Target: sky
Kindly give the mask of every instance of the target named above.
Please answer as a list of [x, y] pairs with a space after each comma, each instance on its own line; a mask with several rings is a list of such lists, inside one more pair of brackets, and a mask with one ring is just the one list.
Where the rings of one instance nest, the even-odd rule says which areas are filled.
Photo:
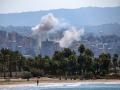
[[58, 9], [63, 8], [68, 9], [72, 9], [84, 7], [113, 7], [120, 6], [120, 0], [0, 0], [0, 13], [15, 13], [22, 12], [37, 11], [43, 10]]

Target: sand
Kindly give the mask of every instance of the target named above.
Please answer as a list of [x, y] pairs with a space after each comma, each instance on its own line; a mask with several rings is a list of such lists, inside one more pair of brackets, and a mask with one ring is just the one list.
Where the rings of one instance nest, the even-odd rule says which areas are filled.
[[[114, 79], [108, 79], [110, 80], [106, 79], [102, 79], [90, 80], [78, 80], [80, 79], [74, 80], [69, 80], [71, 79], [66, 80], [62, 79], [62, 80], [50, 78], [42, 77], [44, 78], [40, 78], [39, 81], [39, 86], [62, 86], [66, 85], [70, 86], [68, 85], [72, 86], [70, 85], [74, 86], [82, 84], [120, 84], [120, 80]], [[9, 81], [5, 81], [4, 79], [0, 79], [0, 87], [14, 87], [18, 86], [16, 87], [23, 86], [36, 86], [37, 85], [36, 80], [37, 82], [37, 78], [33, 78], [28, 81], [25, 79], [12, 79]]]

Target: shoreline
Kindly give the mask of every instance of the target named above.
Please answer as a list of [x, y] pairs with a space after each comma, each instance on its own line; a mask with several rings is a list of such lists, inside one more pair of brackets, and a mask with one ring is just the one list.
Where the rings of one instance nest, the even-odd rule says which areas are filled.
[[[42, 78], [44, 79], [39, 79], [39, 86], [59, 86], [70, 85], [74, 86], [82, 84], [120, 84], [120, 80], [116, 79], [103, 79], [89, 80], [78, 80], [80, 79], [74, 80], [69, 80], [71, 79], [66, 80], [62, 79], [64, 80], [54, 79], [49, 78], [51, 79], [45, 78], [46, 79]], [[35, 77], [34, 79], [30, 79], [30, 81], [28, 81], [25, 79], [12, 79], [9, 81], [2, 81], [2, 79], [0, 79], [0, 87], [12, 87], [27, 86], [36, 86], [37, 85], [36, 80], [37, 80]]]
[[37, 87], [45, 88], [49, 88], [53, 87], [51, 88], [56, 87], [75, 87], [83, 85], [109, 85], [107, 84], [112, 85], [120, 85], [120, 82], [83, 82], [69, 83], [64, 83], [66, 82], [62, 83], [57, 83], [59, 82], [55, 83], [39, 83], [39, 85], [38, 85], [35, 83], [31, 83], [27, 84], [29, 83], [24, 84], [20, 83], [22, 84], [18, 84], [4, 85], [0, 85], [0, 88], [9, 88], [22, 87]]

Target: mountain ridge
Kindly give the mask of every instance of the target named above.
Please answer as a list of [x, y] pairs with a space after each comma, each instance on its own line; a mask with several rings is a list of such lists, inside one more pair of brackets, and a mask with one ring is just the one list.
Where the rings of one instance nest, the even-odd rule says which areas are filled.
[[51, 10], [39, 11], [29, 12], [17, 13], [1, 14], [0, 15], [0, 25], [6, 26], [10, 25], [17, 26], [35, 26], [35, 25], [40, 23], [40, 21], [41, 17], [49, 13], [53, 13], [56, 17], [64, 19], [71, 24], [77, 26], [92, 25], [96, 25], [112, 23], [119, 23], [120, 25], [120, 7], [101, 7], [103, 8], [99, 7], [82, 7], [84, 8], [72, 9], [59, 9]]

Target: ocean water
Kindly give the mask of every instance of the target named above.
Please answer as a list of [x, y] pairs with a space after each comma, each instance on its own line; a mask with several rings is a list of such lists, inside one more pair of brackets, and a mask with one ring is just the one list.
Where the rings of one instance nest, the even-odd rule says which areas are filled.
[[64, 84], [62, 85], [38, 85], [40, 86], [34, 85], [24, 86], [20, 86], [6, 87], [0, 87], [0, 90], [120, 90], [120, 84], [81, 84], [77, 85], [73, 84], [75, 85], [70, 84], [66, 84], [68, 85]]

